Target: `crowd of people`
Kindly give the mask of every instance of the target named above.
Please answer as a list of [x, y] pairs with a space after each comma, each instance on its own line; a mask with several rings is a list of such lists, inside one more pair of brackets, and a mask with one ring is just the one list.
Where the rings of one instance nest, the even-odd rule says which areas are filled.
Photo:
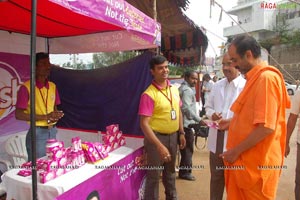
[[[217, 127], [210, 127], [208, 141], [210, 172], [210, 200], [222, 200], [225, 191], [228, 200], [237, 199], [241, 200], [264, 199], [268, 200], [275, 199], [279, 179], [285, 156], [288, 156], [290, 151], [289, 142], [297, 121], [300, 111], [300, 90], [296, 94], [291, 103], [285, 87], [283, 76], [278, 69], [269, 65], [261, 59], [261, 48], [257, 41], [249, 35], [240, 35], [233, 39], [223, 57], [222, 64], [222, 70], [225, 77], [219, 80], [211, 78], [209, 74], [203, 76], [202, 90], [204, 94], [202, 101], [206, 117], [209, 121], [214, 121]], [[179, 88], [173, 87], [168, 79], [169, 74], [168, 61], [164, 56], [158, 55], [152, 58], [150, 62], [150, 71], [153, 77], [153, 81], [141, 95], [138, 113], [140, 117], [140, 126], [144, 134], [145, 159], [147, 166], [144, 200], [159, 200], [159, 181], [161, 174], [167, 200], [177, 200], [175, 164], [177, 156], [178, 145], [180, 150], [179, 178], [193, 182], [196, 178], [192, 173], [193, 167], [192, 160], [194, 149], [194, 130], [190, 125], [197, 124], [201, 125], [205, 124], [196, 108], [195, 86], [198, 81], [198, 75], [196, 71], [185, 71], [184, 80]], [[37, 150], [37, 157], [46, 156], [45, 147], [47, 139], [55, 138], [57, 131], [55, 125], [59, 119], [63, 117], [63, 112], [58, 110], [57, 106], [60, 102], [59, 94], [55, 84], [48, 80], [50, 68], [49, 54], [39, 52], [36, 56], [36, 107], [35, 126]], [[30, 84], [28, 80], [19, 88], [15, 115], [18, 120], [30, 121]], [[297, 160], [295, 185], [295, 199], [300, 200], [300, 137], [298, 131]], [[29, 160], [32, 159], [31, 139], [33, 130], [30, 128], [27, 133], [26, 144]], [[286, 123], [286, 109], [292, 107], [291, 112]]]
[[[249, 200], [254, 199], [275, 199], [279, 180], [285, 157], [289, 154], [289, 139], [295, 126], [300, 110], [300, 91], [296, 94], [292, 104], [292, 112], [286, 125], [286, 109], [290, 108], [291, 103], [285, 87], [283, 77], [279, 70], [269, 65], [261, 59], [261, 48], [257, 41], [249, 35], [240, 35], [233, 39], [223, 57], [222, 68], [225, 78], [213, 81], [209, 75], [204, 75], [202, 87], [204, 94], [202, 101], [205, 111], [205, 115], [210, 121], [214, 121], [217, 127], [210, 127], [208, 141], [210, 172], [210, 199], [217, 200], [222, 200], [225, 188], [227, 199]], [[150, 63], [150, 70], [154, 78], [152, 83], [141, 96], [139, 112], [141, 127], [145, 136], [145, 151], [147, 163], [153, 170], [147, 170], [145, 199], [158, 199], [159, 176], [161, 172], [165, 191], [166, 199], [178, 199], [175, 184], [175, 171], [176, 147], [179, 141], [181, 157], [179, 169], [179, 178], [192, 181], [197, 178], [192, 175], [193, 131], [189, 128], [189, 124], [202, 124], [203, 120], [195, 108], [195, 85], [198, 78], [195, 71], [187, 71], [184, 75], [184, 81], [178, 90], [171, 86], [168, 79], [168, 61], [162, 56], [158, 55], [153, 58]], [[299, 158], [299, 137], [298, 139], [297, 170], [296, 174], [295, 199], [299, 200], [300, 169]]]

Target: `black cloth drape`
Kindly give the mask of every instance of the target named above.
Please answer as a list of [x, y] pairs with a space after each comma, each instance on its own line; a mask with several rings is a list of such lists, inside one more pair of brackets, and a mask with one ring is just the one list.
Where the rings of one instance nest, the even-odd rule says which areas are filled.
[[90, 130], [99, 130], [104, 131], [106, 126], [112, 124], [116, 123], [120, 125], [120, 129], [124, 134], [143, 135], [139, 125], [139, 120], [138, 111], [140, 96], [151, 82], [152, 78], [150, 72], [149, 61], [153, 55], [150, 51], [145, 53], [137, 57], [126, 62], [105, 68], [101, 68], [92, 70], [73, 70], [56, 67], [52, 69], [50, 80], [56, 83], [61, 99], [61, 104], [58, 109], [64, 110], [65, 116], [59, 121], [58, 126], [63, 127]]

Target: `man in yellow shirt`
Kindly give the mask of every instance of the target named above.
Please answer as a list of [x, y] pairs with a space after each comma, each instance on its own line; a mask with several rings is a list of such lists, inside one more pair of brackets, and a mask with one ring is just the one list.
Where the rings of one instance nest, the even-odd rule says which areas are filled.
[[[35, 100], [36, 120], [35, 124], [36, 126], [36, 153], [37, 159], [46, 155], [46, 140], [56, 138], [57, 129], [56, 129], [55, 125], [60, 118], [63, 117], [64, 113], [57, 110], [57, 106], [60, 102], [58, 91], [55, 84], [47, 79], [50, 73], [51, 65], [49, 59], [49, 53], [40, 52], [36, 54], [36, 73]], [[21, 120], [27, 121], [29, 124], [30, 118], [30, 79], [21, 86], [18, 92], [17, 99], [15, 115], [16, 119]], [[28, 155], [28, 160], [32, 160], [31, 135], [31, 129], [29, 129], [26, 138], [26, 147]]]
[[141, 96], [139, 109], [140, 121], [140, 126], [145, 136], [144, 141], [147, 165], [148, 169], [146, 173], [145, 191], [143, 200], [159, 200], [159, 178], [162, 171], [162, 181], [165, 188], [166, 200], [177, 200], [177, 194], [175, 184], [176, 174], [175, 169], [175, 165], [178, 141], [179, 136], [180, 148], [185, 148], [185, 139], [182, 118], [182, 114], [180, 110], [180, 105], [181, 103], [178, 89], [170, 84], [168, 77], [169, 73], [168, 62], [164, 56], [154, 56], [150, 62], [150, 71], [154, 78], [152, 82]]
[[284, 83], [283, 77], [279, 70], [267, 64], [261, 60], [261, 47], [253, 37], [246, 35], [242, 35], [234, 38], [229, 47], [228, 52], [233, 63], [246, 78], [246, 84], [242, 92], [234, 103], [231, 108], [234, 114], [231, 120], [227, 120], [221, 121], [219, 125], [220, 129], [225, 129], [229, 127], [227, 145], [227, 151], [220, 155], [224, 160], [226, 165], [225, 178], [225, 182], [228, 200], [250, 200], [254, 199], [267, 200], [275, 199], [278, 181], [283, 164], [285, 148], [286, 128], [285, 109], [290, 106], [290, 101]]

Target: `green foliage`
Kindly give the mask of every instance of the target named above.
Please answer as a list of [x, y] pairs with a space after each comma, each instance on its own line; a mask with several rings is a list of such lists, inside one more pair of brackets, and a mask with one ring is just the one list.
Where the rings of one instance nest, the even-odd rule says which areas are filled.
[[300, 30], [295, 30], [295, 32], [294, 30], [291, 38], [290, 36], [290, 41], [289, 42], [293, 45], [300, 45]]
[[84, 64], [81, 60], [79, 63], [71, 64], [71, 62], [64, 63], [62, 66], [63, 68], [67, 68], [79, 70], [87, 69], [91, 66], [88, 64]]
[[172, 76], [181, 76], [183, 73], [183, 68], [181, 67], [173, 66], [169, 66], [169, 75]]
[[101, 53], [97, 53], [93, 54], [93, 60], [95, 68], [107, 67], [112, 65], [120, 63], [135, 57], [140, 54], [137, 53], [139, 52], [133, 51], [128, 51], [126, 52], [108, 52], [110, 53], [105, 52]]
[[128, 51], [126, 52], [122, 52], [102, 53], [94, 53], [93, 56], [93, 63], [85, 64], [81, 59], [80, 63], [77, 58], [76, 60], [76, 55], [74, 55], [73, 62], [68, 62], [63, 64], [62, 67], [71, 69], [82, 70], [93, 69], [97, 68], [106, 67], [123, 62], [130, 59], [135, 57], [140, 54], [138, 53], [140, 52], [132, 51]]
[[286, 44], [292, 45], [292, 46], [296, 45], [300, 45], [300, 30], [293, 30], [289, 28], [290, 26], [291, 25], [287, 23], [286, 20], [285, 16], [281, 14], [278, 14], [277, 17], [277, 21], [276, 25], [273, 29], [276, 35], [275, 37], [260, 41], [261, 46], [265, 48], [269, 51], [273, 45]]
[[181, 76], [183, 75], [185, 71], [190, 70], [201, 71], [202, 67], [200, 66], [194, 66], [186, 67], [182, 67], [171, 65], [169, 67], [169, 75], [172, 76]]

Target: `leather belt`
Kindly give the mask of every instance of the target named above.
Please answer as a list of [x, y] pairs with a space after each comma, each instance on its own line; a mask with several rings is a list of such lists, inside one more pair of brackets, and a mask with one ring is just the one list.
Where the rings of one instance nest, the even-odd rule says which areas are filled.
[[46, 129], [50, 130], [48, 129], [51, 129], [55, 127], [55, 125], [50, 125], [48, 126], [36, 126], [36, 128]]
[[160, 135], [165, 136], [169, 136], [174, 134], [175, 133], [177, 132], [169, 133], [162, 133], [155, 131], [154, 132], [154, 133]]

